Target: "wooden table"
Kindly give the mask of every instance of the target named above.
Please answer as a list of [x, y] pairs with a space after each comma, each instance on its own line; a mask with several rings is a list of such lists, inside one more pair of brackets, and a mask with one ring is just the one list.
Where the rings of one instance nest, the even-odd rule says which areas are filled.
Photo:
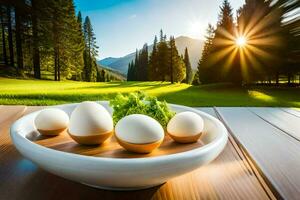
[[24, 115], [43, 108], [41, 107], [11, 106], [0, 106], [0, 200], [21, 199], [93, 199], [187, 199], [300, 199], [300, 111], [288, 108], [198, 108], [201, 110], [217, 117], [225, 124], [229, 132], [229, 141], [226, 147], [219, 157], [211, 163], [185, 175], [173, 179], [163, 185], [149, 189], [130, 192], [115, 192], [96, 189], [55, 176], [41, 169], [31, 162], [20, 155], [12, 144], [9, 134], [9, 128], [13, 122]]

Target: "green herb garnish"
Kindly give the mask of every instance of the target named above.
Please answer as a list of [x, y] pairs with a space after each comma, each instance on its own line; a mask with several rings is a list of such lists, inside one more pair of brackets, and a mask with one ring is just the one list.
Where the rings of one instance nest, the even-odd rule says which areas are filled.
[[155, 119], [156, 119], [165, 129], [169, 121], [175, 114], [175, 112], [171, 111], [165, 101], [162, 102], [158, 101], [156, 97], [151, 97], [142, 92], [137, 92], [135, 93], [131, 93], [127, 95], [118, 94], [114, 99], [110, 101], [110, 105], [113, 109], [113, 119], [115, 124], [122, 118], [128, 115], [133, 114], [143, 114], [151, 117]]

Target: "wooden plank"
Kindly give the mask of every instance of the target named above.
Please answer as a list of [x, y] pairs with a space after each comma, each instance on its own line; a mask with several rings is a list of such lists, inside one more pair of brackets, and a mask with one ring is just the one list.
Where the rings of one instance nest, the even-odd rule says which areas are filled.
[[217, 118], [218, 118], [216, 113], [215, 112], [213, 108], [209, 107], [200, 107], [196, 108], [196, 109], [209, 114]]
[[7, 154], [7, 150], [11, 144], [11, 141], [9, 135], [7, 134], [7, 130], [9, 130], [10, 125], [12, 121], [14, 121], [20, 117], [22, 116], [26, 109], [26, 107], [24, 106], [1, 106], [0, 109], [0, 142], [1, 140], [0, 147], [0, 160], [6, 152]]
[[295, 116], [300, 118], [300, 111], [298, 109], [288, 108], [281, 108], [282, 110]]
[[300, 192], [300, 143], [283, 132], [260, 118], [246, 108], [217, 108], [217, 112], [228, 127], [231, 133], [250, 156], [253, 161], [261, 171], [264, 176], [266, 181], [276, 190], [276, 194], [279, 198], [290, 199], [298, 199]]
[[[252, 174], [256, 177], [258, 181], [264, 189], [268, 195], [270, 199], [275, 199], [275, 197], [271, 189], [267, 184], [260, 172], [255, 165], [255, 164], [247, 154], [238, 144], [235, 140], [235, 138], [231, 135], [229, 131], [228, 130], [229, 136], [228, 134], [229, 141], [236, 152], [240, 158], [243, 162], [243, 163], [249, 170], [250, 174]], [[198, 108], [197, 109], [207, 113], [221, 120], [220, 117], [216, 111], [216, 107], [212, 108], [207, 108]]]
[[[4, 156], [5, 165], [2, 158], [0, 160], [0, 179], [6, 181], [0, 181], [0, 199], [63, 199], [67, 198], [74, 199], [91, 199], [100, 197], [104, 199], [198, 199], [271, 199], [275, 197], [269, 194], [259, 181], [252, 169], [245, 161], [245, 157], [237, 152], [232, 142], [229, 142], [219, 157], [211, 163], [200, 168], [188, 174], [173, 179], [161, 186], [139, 191], [123, 192], [115, 192], [96, 189], [55, 176], [39, 168], [31, 162], [23, 158], [10, 143], [10, 153]], [[15, 117], [5, 121], [6, 127], [10, 125], [15, 119]], [[8, 135], [8, 129], [4, 129], [1, 134]], [[28, 108], [26, 113], [31, 111]], [[213, 113], [212, 108], [209, 112]], [[4, 123], [0, 123], [0, 128], [3, 124]], [[0, 111], [0, 114], [6, 111]]]
[[278, 108], [249, 108], [249, 110], [253, 112], [267, 122], [281, 130], [285, 133], [296, 139], [300, 142], [300, 118], [293, 115]]

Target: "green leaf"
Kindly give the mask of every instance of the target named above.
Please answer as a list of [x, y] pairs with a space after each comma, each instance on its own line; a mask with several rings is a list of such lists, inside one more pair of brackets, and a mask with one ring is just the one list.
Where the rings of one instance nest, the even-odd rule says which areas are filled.
[[128, 115], [135, 114], [143, 114], [151, 117], [155, 119], [156, 119], [165, 129], [169, 121], [175, 114], [175, 112], [171, 111], [168, 105], [165, 101], [162, 102], [158, 101], [156, 97], [151, 97], [142, 92], [137, 92], [135, 93], [131, 93], [127, 95], [118, 94], [114, 99], [110, 101], [110, 105], [113, 109], [113, 116], [114, 124], [116, 124], [119, 120]]

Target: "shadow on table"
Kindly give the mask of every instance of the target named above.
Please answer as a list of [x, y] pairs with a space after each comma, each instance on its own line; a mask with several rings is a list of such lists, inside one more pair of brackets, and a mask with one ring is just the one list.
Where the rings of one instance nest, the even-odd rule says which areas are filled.
[[148, 200], [153, 199], [153, 197], [163, 184], [162, 185], [146, 189], [134, 191], [112, 191], [94, 188], [58, 177], [38, 168], [35, 172], [28, 176], [23, 177], [18, 184], [22, 185], [16, 193], [8, 195], [8, 193], [6, 197], [14, 197], [17, 199], [41, 199], [45, 200], [56, 199], [60, 199], [67, 200], [65, 199], [79, 200], [83, 199], [87, 200], [91, 199], [95, 200], [99, 199], [103, 200], [107, 199], [112, 200], [133, 200], [137, 199]]

